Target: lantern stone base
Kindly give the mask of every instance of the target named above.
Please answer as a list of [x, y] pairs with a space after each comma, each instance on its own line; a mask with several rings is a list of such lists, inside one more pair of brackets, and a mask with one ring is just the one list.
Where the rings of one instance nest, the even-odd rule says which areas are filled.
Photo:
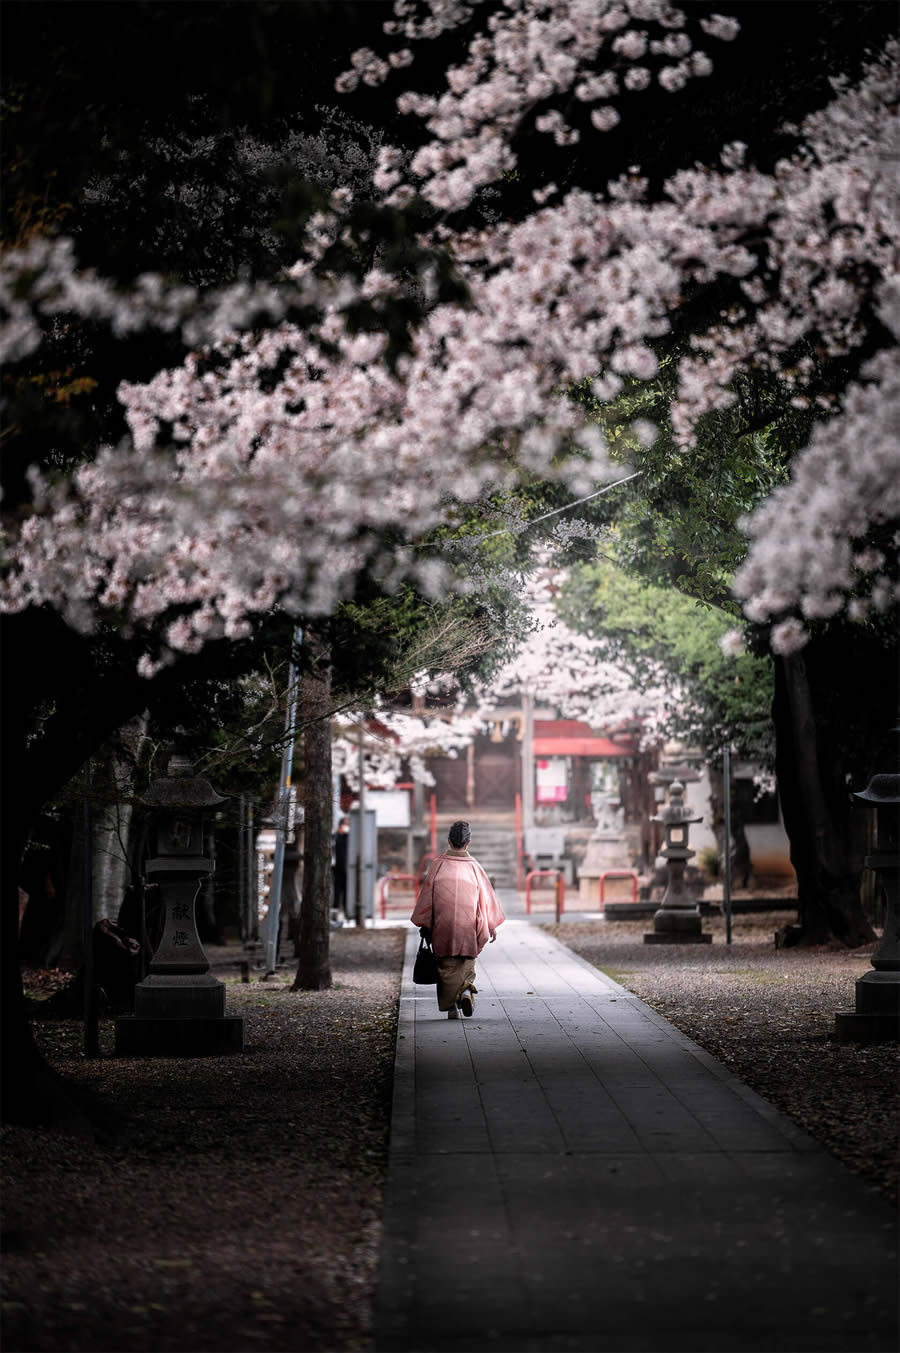
[[142, 1018], [126, 1015], [115, 1019], [115, 1053], [120, 1056], [178, 1056], [182, 1057], [217, 1056], [243, 1052], [244, 1044], [244, 1018], [236, 1016], [224, 1016], [217, 1018]]
[[654, 932], [644, 932], [643, 942], [650, 944], [679, 944], [696, 943], [703, 944], [712, 943], [712, 934], [704, 932], [693, 933], [683, 932]]
[[880, 1014], [848, 1010], [835, 1012], [835, 1035], [838, 1041], [863, 1043], [900, 1041], [900, 1016], [889, 1014]]
[[702, 920], [698, 909], [667, 908], [663, 907], [654, 915], [654, 931], [644, 933], [643, 942], [650, 944], [678, 944], [693, 943], [706, 944], [712, 942], [712, 934], [702, 931]]
[[225, 1014], [225, 985], [207, 972], [193, 973], [171, 973], [155, 971], [151, 968], [151, 973], [135, 987], [134, 1013], [138, 1019], [168, 1019], [223, 1018]]
[[856, 1009], [835, 1012], [835, 1034], [839, 1041], [871, 1042], [900, 1040], [900, 972], [889, 971], [870, 971], [856, 982]]
[[244, 1043], [244, 1019], [225, 1015], [225, 985], [207, 972], [152, 972], [135, 987], [134, 1014], [116, 1019], [115, 1048], [117, 1055], [130, 1056], [170, 1055], [175, 1056], [213, 1056], [242, 1051]]

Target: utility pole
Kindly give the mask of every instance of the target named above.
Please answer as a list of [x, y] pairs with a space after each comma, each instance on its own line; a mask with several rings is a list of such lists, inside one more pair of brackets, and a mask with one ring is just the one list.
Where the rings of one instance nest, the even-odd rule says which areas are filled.
[[363, 929], [365, 925], [365, 792], [364, 747], [365, 724], [361, 719], [358, 731], [359, 821], [358, 844], [358, 855], [356, 879], [356, 895], [355, 904], [357, 929]]
[[724, 806], [723, 843], [723, 904], [726, 926], [726, 944], [732, 944], [732, 913], [731, 840], [731, 749], [726, 747], [723, 753], [723, 792]]
[[100, 1057], [97, 994], [94, 982], [93, 919], [93, 830], [91, 796], [92, 789], [91, 764], [89, 758], [83, 769], [84, 798], [83, 817], [83, 899], [82, 930], [83, 952], [82, 957], [83, 989], [83, 1055], [87, 1058]]
[[279, 787], [278, 803], [276, 808], [274, 865], [266, 921], [266, 976], [274, 975], [276, 971], [282, 880], [286, 834], [290, 825], [291, 782], [296, 718], [297, 688], [297, 671], [293, 653], [302, 644], [302, 629], [298, 626], [293, 637], [289, 667], [284, 739]]
[[529, 836], [534, 824], [534, 700], [532, 692], [525, 690], [522, 694], [523, 719], [522, 764], [522, 823], [525, 840], [524, 847], [527, 853], [530, 846]]

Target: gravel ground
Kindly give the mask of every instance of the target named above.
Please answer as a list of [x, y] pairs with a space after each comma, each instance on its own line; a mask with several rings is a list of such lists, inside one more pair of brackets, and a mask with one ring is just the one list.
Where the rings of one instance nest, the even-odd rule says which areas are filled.
[[[218, 974], [229, 983], [228, 1008], [247, 1019], [247, 1051], [240, 1057], [195, 1060], [80, 1058], [81, 1026], [72, 1020], [35, 1021], [36, 1034], [54, 1067], [92, 1090], [109, 1112], [109, 1126], [101, 1141], [8, 1127], [3, 1133], [4, 1353], [44, 1350], [243, 1353], [253, 1349], [340, 1353], [368, 1349], [386, 1163], [398, 991], [405, 929], [336, 932], [332, 938], [333, 990], [291, 994], [288, 968], [270, 982], [239, 983], [239, 947], [208, 951]], [[771, 937], [785, 916], [778, 914], [737, 917], [730, 951], [718, 918], [705, 923], [716, 935], [712, 947], [664, 948], [642, 945], [643, 924], [568, 923], [548, 930], [661, 1012], [889, 1197], [897, 1197], [898, 1047], [837, 1044], [832, 1037], [834, 1010], [853, 1005], [853, 981], [868, 968], [868, 955], [829, 949], [775, 951]], [[46, 995], [61, 978], [32, 973], [31, 990]], [[113, 1025], [102, 1022], [103, 1052], [112, 1052]]]
[[896, 1043], [864, 1046], [834, 1040], [834, 1011], [854, 1008], [856, 979], [869, 969], [870, 950], [849, 952], [837, 947], [774, 949], [773, 934], [786, 920], [783, 912], [735, 916], [731, 949], [726, 946], [724, 920], [712, 917], [703, 923], [714, 935], [712, 946], [644, 946], [641, 935], [650, 922], [574, 923], [546, 927], [556, 937], [635, 994], [727, 1066], [758, 1093], [792, 1117], [817, 1141], [896, 1203], [898, 1198], [898, 1131], [900, 1124], [900, 1049]]
[[[381, 1224], [395, 1036], [404, 931], [394, 928], [332, 934], [333, 989], [319, 993], [291, 993], [292, 968], [267, 981], [241, 985], [237, 965], [244, 952], [237, 946], [207, 951], [218, 975], [228, 982], [228, 1011], [246, 1017], [246, 1050], [243, 1056], [191, 1060], [80, 1058], [81, 1027], [72, 1020], [36, 1020], [35, 1033], [54, 1068], [91, 1089], [110, 1112], [103, 1142], [11, 1127], [3, 1131], [4, 1353], [32, 1350], [184, 1350], [334, 1350], [367, 1349]], [[101, 1050], [112, 1053], [113, 1022], [101, 1023]], [[32, 986], [47, 992], [48, 980], [35, 973]]]

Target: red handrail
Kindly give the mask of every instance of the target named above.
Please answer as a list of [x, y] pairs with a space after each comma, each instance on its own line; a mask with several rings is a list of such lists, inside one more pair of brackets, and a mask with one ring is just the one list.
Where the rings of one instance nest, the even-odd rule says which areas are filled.
[[531, 880], [537, 877], [554, 877], [556, 881], [555, 890], [556, 918], [558, 923], [564, 910], [565, 900], [565, 885], [563, 871], [556, 869], [549, 870], [533, 870], [528, 873], [525, 880], [526, 908], [526, 913], [531, 915]]
[[415, 875], [394, 873], [389, 873], [381, 878], [379, 882], [379, 900], [381, 919], [386, 919], [388, 886], [393, 881], [405, 880], [414, 883], [414, 902], [418, 897], [420, 882]]
[[636, 872], [632, 870], [608, 870], [601, 873], [599, 877], [599, 900], [602, 904], [605, 900], [605, 882], [607, 878], [630, 878], [632, 881], [632, 901], [637, 901], [638, 897], [638, 876]]
[[418, 871], [416, 878], [417, 888], [421, 887], [421, 884], [427, 872], [428, 868], [435, 857], [432, 852], [426, 852], [421, 858]]

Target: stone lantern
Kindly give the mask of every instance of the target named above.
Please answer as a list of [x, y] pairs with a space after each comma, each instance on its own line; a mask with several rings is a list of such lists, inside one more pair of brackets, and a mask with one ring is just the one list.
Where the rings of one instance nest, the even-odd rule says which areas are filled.
[[243, 1050], [243, 1018], [225, 1015], [225, 986], [210, 974], [210, 965], [196, 929], [195, 904], [201, 885], [213, 873], [214, 865], [206, 849], [209, 819], [226, 799], [216, 793], [208, 781], [194, 775], [191, 761], [176, 753], [169, 761], [166, 776], [153, 782], [141, 802], [155, 811], [151, 826], [151, 856], [146, 865], [147, 882], [158, 885], [164, 920], [162, 938], [150, 964], [148, 975], [135, 988], [134, 1014], [116, 1019], [115, 1052], [125, 1056], [168, 1054], [187, 1056], [216, 1055]]
[[699, 906], [685, 887], [685, 870], [688, 862], [696, 853], [688, 847], [690, 824], [701, 821], [702, 817], [691, 817], [684, 800], [685, 785], [676, 779], [670, 786], [668, 802], [659, 815], [651, 819], [662, 824], [665, 834], [665, 843], [660, 852], [667, 864], [667, 887], [659, 909], [654, 916], [654, 931], [644, 933], [644, 943], [712, 943], [712, 934], [703, 932]]
[[857, 980], [855, 1010], [838, 1011], [835, 1016], [836, 1036], [840, 1041], [884, 1041], [900, 1039], [900, 774], [875, 774], [865, 790], [854, 794], [855, 798], [873, 807], [875, 814], [875, 837], [873, 853], [865, 857], [865, 866], [875, 872], [885, 900], [884, 934], [871, 959], [872, 969]]

